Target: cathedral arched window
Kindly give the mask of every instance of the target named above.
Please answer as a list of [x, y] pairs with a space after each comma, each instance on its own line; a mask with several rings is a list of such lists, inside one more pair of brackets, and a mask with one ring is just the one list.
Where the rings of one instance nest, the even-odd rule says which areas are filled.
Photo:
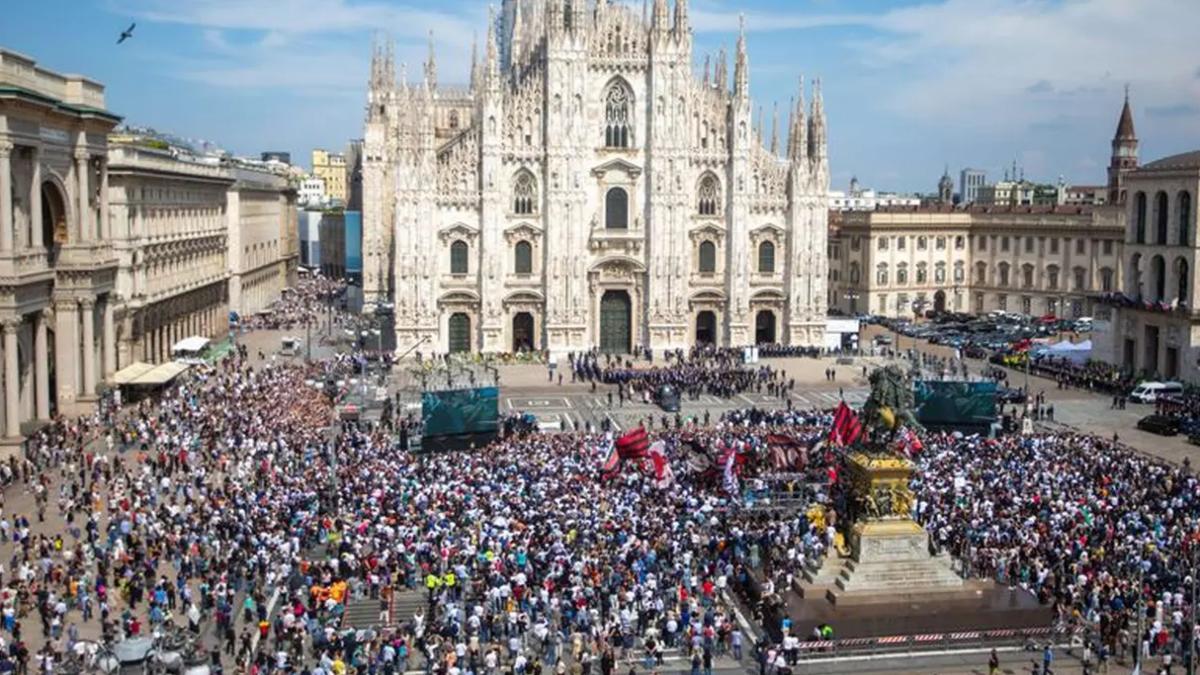
[[514, 183], [513, 192], [513, 213], [523, 215], [531, 214], [535, 212], [536, 199], [536, 188], [534, 184], [533, 177], [527, 172], [522, 171], [517, 177]]
[[699, 247], [699, 273], [714, 273], [716, 265], [716, 253], [715, 244], [710, 241], [702, 241]]
[[698, 211], [701, 216], [711, 216], [716, 214], [719, 201], [719, 193], [718, 184], [716, 178], [711, 175], [706, 175], [702, 180], [699, 187], [698, 196]]
[[607, 190], [605, 204], [605, 223], [606, 229], [628, 229], [628, 195], [624, 189], [617, 187]]
[[530, 243], [526, 241], [520, 241], [515, 245], [514, 252], [514, 270], [516, 274], [532, 274], [532, 248]]
[[758, 246], [758, 273], [773, 274], [775, 270], [775, 246], [773, 242], [765, 241]]
[[450, 260], [451, 274], [468, 274], [468, 245], [463, 240], [458, 240], [452, 243], [450, 253]]
[[611, 148], [625, 148], [630, 147], [632, 134], [631, 123], [632, 95], [627, 86], [621, 81], [615, 81], [608, 88], [604, 96], [605, 108], [605, 146]]

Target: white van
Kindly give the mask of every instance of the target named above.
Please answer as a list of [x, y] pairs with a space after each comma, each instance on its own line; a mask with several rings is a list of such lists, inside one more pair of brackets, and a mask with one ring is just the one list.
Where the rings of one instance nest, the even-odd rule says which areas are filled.
[[1183, 391], [1183, 384], [1176, 382], [1143, 382], [1136, 387], [1130, 395], [1130, 399], [1136, 402], [1145, 403], [1152, 403], [1164, 396], [1182, 395]]

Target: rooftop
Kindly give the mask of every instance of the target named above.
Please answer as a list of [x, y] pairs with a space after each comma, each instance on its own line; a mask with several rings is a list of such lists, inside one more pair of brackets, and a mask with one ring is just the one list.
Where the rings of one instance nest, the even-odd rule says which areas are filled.
[[74, 108], [106, 114], [103, 85], [80, 75], [59, 73], [37, 66], [35, 59], [0, 47], [0, 89], [15, 90]]
[[1069, 215], [1084, 215], [1089, 214], [1093, 211], [1093, 207], [1089, 205], [984, 205], [973, 204], [965, 206], [956, 206], [934, 203], [930, 203], [917, 206], [883, 206], [876, 209], [875, 213], [956, 213], [979, 214], [1046, 214]]
[[1200, 150], [1193, 151], [1174, 155], [1150, 162], [1140, 167], [1139, 170], [1167, 170], [1190, 169], [1200, 169]]

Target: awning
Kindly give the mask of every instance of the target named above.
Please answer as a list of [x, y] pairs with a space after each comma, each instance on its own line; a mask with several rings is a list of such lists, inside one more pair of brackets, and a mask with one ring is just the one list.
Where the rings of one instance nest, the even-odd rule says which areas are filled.
[[169, 361], [154, 367], [126, 384], [137, 386], [156, 386], [166, 384], [185, 371], [191, 366], [187, 364], [173, 361]]
[[200, 336], [192, 336], [183, 339], [173, 345], [172, 352], [198, 352], [204, 349], [209, 343], [210, 339]]
[[147, 372], [154, 369], [154, 365], [141, 362], [135, 362], [117, 372], [113, 376], [113, 380], [117, 385], [126, 384], [131, 382]]

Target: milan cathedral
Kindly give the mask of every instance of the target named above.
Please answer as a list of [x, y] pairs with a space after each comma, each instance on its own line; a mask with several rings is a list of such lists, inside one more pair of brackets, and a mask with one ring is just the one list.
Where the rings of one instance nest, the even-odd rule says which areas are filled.
[[826, 314], [828, 169], [826, 128], [819, 83], [813, 85], [811, 108], [806, 111], [803, 81], [788, 116], [786, 148], [780, 148], [778, 113], [768, 137], [760, 113], [753, 124], [745, 30], [738, 36], [731, 83], [725, 53], [694, 67], [687, 0], [656, 0], [639, 10], [609, 0], [507, 0], [489, 25], [483, 59], [474, 56], [467, 88], [440, 87], [432, 47], [419, 85], [397, 76], [390, 47], [376, 46], [372, 61], [364, 143], [364, 292], [368, 303], [393, 301], [399, 353], [413, 347], [435, 352], [548, 350], [557, 354], [594, 348], [626, 354], [639, 345], [668, 350], [704, 343], [729, 346], [769, 343], [821, 345]]

